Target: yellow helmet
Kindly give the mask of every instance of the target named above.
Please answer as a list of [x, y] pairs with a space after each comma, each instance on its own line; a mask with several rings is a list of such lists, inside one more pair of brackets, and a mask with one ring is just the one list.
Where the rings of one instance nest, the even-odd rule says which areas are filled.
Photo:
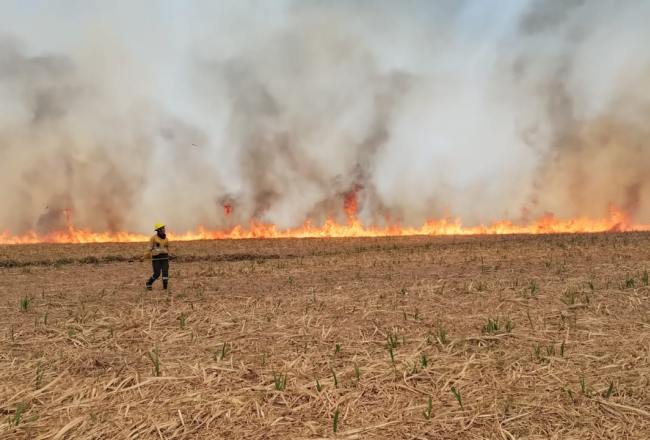
[[154, 224], [154, 230], [157, 231], [160, 229], [164, 228], [166, 226], [165, 224], [161, 222], [158, 222]]

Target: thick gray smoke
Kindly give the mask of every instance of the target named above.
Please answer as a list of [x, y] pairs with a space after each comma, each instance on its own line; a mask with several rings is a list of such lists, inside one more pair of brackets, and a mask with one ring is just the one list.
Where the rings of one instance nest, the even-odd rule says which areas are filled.
[[[507, 1], [497, 7], [486, 1], [192, 1], [54, 1], [3, 1], [0, 22], [0, 151], [2, 158], [0, 228], [17, 234], [32, 229], [44, 232], [62, 227], [68, 214], [76, 225], [101, 230], [147, 231], [154, 220], [162, 219], [179, 231], [201, 225], [217, 228], [256, 219], [288, 227], [333, 216], [344, 222], [343, 199], [356, 190], [362, 221], [375, 224], [393, 220], [416, 226], [429, 217], [460, 216], [467, 225], [505, 218], [519, 222], [550, 212], [560, 216], [603, 216], [611, 204], [626, 210], [637, 222], [650, 221], [650, 124], [650, 26], [650, 1]], [[233, 206], [232, 214], [226, 217], [224, 205]]]

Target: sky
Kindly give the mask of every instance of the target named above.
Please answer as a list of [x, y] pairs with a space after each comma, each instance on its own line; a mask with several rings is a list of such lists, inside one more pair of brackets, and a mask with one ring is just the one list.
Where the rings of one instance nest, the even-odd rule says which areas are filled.
[[[159, 218], [181, 230], [198, 227], [222, 228], [256, 219], [288, 227], [332, 217], [345, 222], [342, 201], [350, 191], [358, 191], [360, 220], [369, 225], [394, 221], [415, 226], [430, 218], [457, 216], [470, 225], [505, 219], [523, 222], [549, 212], [564, 218], [579, 216], [602, 217], [615, 205], [639, 222], [650, 221], [648, 162], [650, 155], [650, 51], [650, 1], [593, 0], [488, 2], [479, 0], [451, 1], [160, 1], [0, 0], [0, 152], [4, 159], [0, 182], [6, 192], [0, 204], [0, 229], [16, 233], [32, 230], [43, 232], [62, 227], [65, 210], [71, 210], [76, 225], [97, 230], [145, 231]], [[230, 217], [223, 212], [224, 202], [235, 206]]]

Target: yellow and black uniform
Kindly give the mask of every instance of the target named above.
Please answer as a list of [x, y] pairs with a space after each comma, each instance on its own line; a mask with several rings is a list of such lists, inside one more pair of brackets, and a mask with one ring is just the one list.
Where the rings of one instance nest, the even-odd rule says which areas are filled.
[[146, 287], [151, 290], [153, 284], [160, 276], [162, 271], [162, 281], [164, 290], [168, 288], [169, 254], [169, 242], [164, 231], [158, 230], [156, 235], [152, 236], [149, 241], [146, 255], [152, 259], [153, 274], [147, 282]]

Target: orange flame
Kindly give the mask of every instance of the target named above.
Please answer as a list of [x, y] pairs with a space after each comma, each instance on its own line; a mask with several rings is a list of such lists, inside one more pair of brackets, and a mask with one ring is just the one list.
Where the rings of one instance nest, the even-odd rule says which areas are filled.
[[357, 197], [357, 193], [362, 187], [356, 186], [352, 190], [345, 194], [344, 195], [344, 204], [343, 208], [348, 220], [348, 223], [353, 223], [357, 220], [358, 204]]
[[[386, 226], [365, 226], [357, 219], [355, 211], [348, 211], [348, 224], [341, 224], [329, 219], [323, 225], [315, 226], [308, 221], [298, 228], [279, 229], [275, 225], [252, 220], [247, 226], [238, 225], [226, 230], [210, 230], [200, 226], [194, 231], [179, 233], [169, 232], [170, 239], [178, 241], [226, 239], [278, 238], [368, 237], [405, 236], [427, 235], [431, 236], [442, 235], [544, 234], [563, 233], [588, 233], [612, 231], [618, 232], [629, 231], [650, 231], [650, 225], [641, 225], [633, 224], [625, 213], [612, 207], [608, 216], [602, 219], [577, 218], [566, 220], [559, 219], [549, 213], [528, 224], [517, 224], [508, 220], [497, 221], [487, 225], [467, 227], [463, 225], [460, 219], [449, 219], [430, 220], [418, 227], [403, 227], [398, 224]], [[42, 234], [31, 232], [18, 236], [0, 232], [0, 244], [67, 243], [140, 242], [146, 241], [149, 235], [125, 232], [96, 232], [77, 228], [69, 224], [66, 230]], [[357, 203], [355, 197], [346, 198], [346, 207]]]

